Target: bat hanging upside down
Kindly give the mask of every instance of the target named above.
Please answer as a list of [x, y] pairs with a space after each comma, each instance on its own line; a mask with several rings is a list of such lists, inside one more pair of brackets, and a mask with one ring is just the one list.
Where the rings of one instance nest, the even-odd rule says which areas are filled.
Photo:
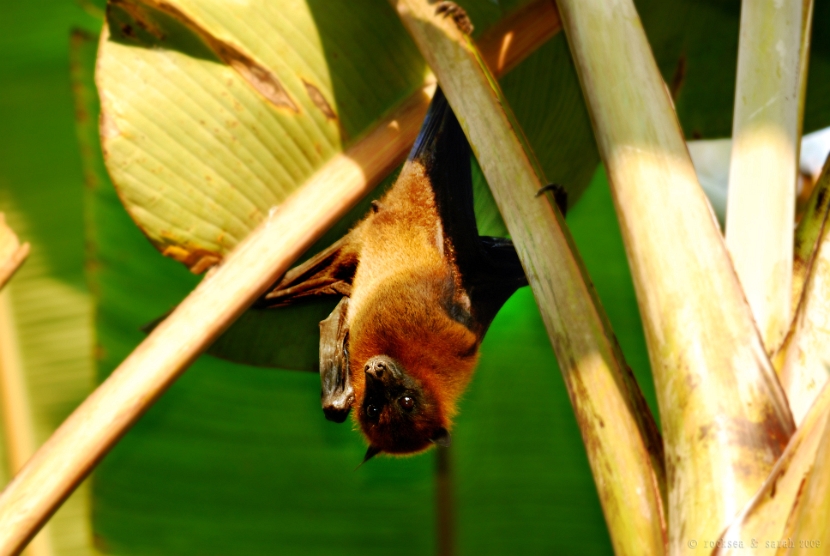
[[470, 151], [467, 140], [441, 90], [437, 90], [414, 146], [394, 186], [379, 200], [372, 203], [372, 211], [341, 240], [291, 271], [262, 300], [264, 306], [280, 306], [309, 296], [334, 295], [343, 297], [329, 317], [320, 323], [320, 368], [323, 412], [328, 420], [343, 422], [353, 407], [359, 427], [370, 444], [364, 461], [379, 453], [408, 454], [422, 451], [434, 444], [449, 446], [449, 431], [459, 397], [471, 379], [484, 334], [499, 309], [516, 289], [528, 283], [511, 240], [478, 235], [473, 207]]

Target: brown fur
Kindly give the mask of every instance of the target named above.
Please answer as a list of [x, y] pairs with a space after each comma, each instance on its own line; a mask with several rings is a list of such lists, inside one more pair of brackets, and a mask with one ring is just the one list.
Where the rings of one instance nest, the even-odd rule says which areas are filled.
[[393, 188], [379, 201], [372, 203], [373, 211], [347, 235], [287, 273], [263, 301], [263, 306], [278, 306], [315, 296], [341, 295], [341, 301], [320, 325], [321, 406], [327, 419], [340, 423], [351, 413], [370, 444], [366, 459], [380, 452], [403, 454], [420, 452], [433, 444], [449, 446], [449, 430], [459, 397], [470, 380], [477, 361], [479, 344], [498, 309], [516, 289], [527, 283], [517, 254], [510, 240], [479, 236], [474, 217], [468, 143], [442, 92], [438, 89], [412, 152]]
[[[355, 395], [355, 418], [371, 444], [387, 452], [400, 452], [394, 447], [401, 444], [403, 431], [368, 426], [362, 410], [365, 391], [364, 365], [371, 357], [382, 354], [391, 357], [401, 365], [407, 374], [419, 383], [431, 406], [415, 418], [415, 429], [421, 431], [423, 439], [416, 451], [429, 447], [429, 433], [439, 427], [448, 429], [456, 410], [456, 401], [468, 383], [476, 364], [479, 339], [475, 333], [451, 317], [444, 308], [448, 302], [470, 305], [460, 285], [458, 272], [444, 242], [442, 227], [431, 188], [422, 181], [427, 179], [419, 162], [409, 161], [396, 184], [378, 204], [378, 209], [359, 224], [353, 232], [361, 254], [353, 283], [348, 316], [349, 328], [350, 371]], [[402, 442], [409, 447], [419, 443], [414, 440]]]

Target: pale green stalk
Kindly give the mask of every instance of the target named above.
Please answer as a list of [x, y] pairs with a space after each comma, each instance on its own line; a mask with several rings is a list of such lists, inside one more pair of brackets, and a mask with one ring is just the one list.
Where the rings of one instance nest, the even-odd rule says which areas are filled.
[[796, 314], [803, 299], [804, 289], [818, 250], [818, 246], [824, 230], [830, 205], [830, 157], [829, 155], [807, 202], [802, 216], [795, 230], [794, 253], [792, 299], [791, 305]]
[[827, 324], [830, 320], [830, 238], [826, 224], [827, 206], [826, 194], [830, 188], [830, 159], [816, 186], [816, 208], [808, 213], [797, 231], [797, 254], [810, 249], [811, 253], [798, 258], [806, 257], [808, 264], [797, 266], [796, 284], [803, 283], [798, 309], [789, 334], [776, 359], [782, 361], [779, 372], [782, 385], [786, 392], [795, 421], [800, 424], [830, 375], [830, 336]]
[[632, 0], [559, 0], [558, 5], [593, 123], [599, 149], [607, 170], [643, 320], [663, 426], [669, 493], [668, 513], [670, 554], [685, 553], [692, 542], [715, 538], [763, 483], [794, 429], [785, 398], [767, 356], [710, 207], [698, 183], [668, 91], [657, 68]]
[[792, 287], [793, 235], [797, 175], [813, 0], [743, 0], [741, 11], [741, 25], [726, 222], [726, 242], [768, 352], [773, 352], [782, 342], [791, 322], [792, 310], [790, 294]]
[[666, 553], [661, 442], [648, 409], [622, 355], [560, 214], [538, 190], [546, 184], [498, 87], [471, 41], [448, 20], [434, 15], [435, 7], [422, 0], [391, 0], [409, 31], [434, 71], [467, 136], [480, 163], [518, 251], [559, 362], [578, 421], [616, 554], [647, 555]]
[[[16, 324], [12, 309], [9, 290], [0, 291], [0, 410], [2, 410], [3, 434], [9, 469], [12, 474], [16, 473], [34, 452], [37, 445], [34, 425], [32, 421], [32, 411], [24, 371]], [[26, 556], [50, 556], [54, 554], [49, 528], [44, 528], [27, 547]]]
[[822, 430], [821, 442], [816, 453], [813, 467], [794, 505], [786, 527], [781, 537], [788, 540], [784, 550], [779, 550], [778, 554], [782, 556], [811, 555], [821, 552], [826, 553], [830, 542], [830, 413], [817, 428]]
[[762, 487], [722, 534], [713, 538], [722, 540], [723, 547], [712, 554], [718, 556], [738, 556], [750, 553], [771, 556], [776, 554], [778, 547], [772, 542], [787, 538], [786, 530], [788, 519], [815, 462], [819, 461], [816, 456], [825, 431], [825, 424], [830, 416], [830, 387], [825, 387], [807, 413], [801, 425], [791, 438], [785, 451], [779, 459]]
[[21, 245], [16, 235], [10, 227], [6, 224], [4, 214], [0, 211], [0, 288], [2, 288], [14, 274], [27, 257], [29, 250], [29, 244], [25, 243]]

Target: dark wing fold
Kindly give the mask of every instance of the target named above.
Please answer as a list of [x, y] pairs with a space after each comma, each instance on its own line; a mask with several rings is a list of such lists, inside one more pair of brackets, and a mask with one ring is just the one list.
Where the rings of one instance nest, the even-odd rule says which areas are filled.
[[515, 248], [511, 240], [504, 238], [482, 236], [480, 239], [483, 253], [477, 263], [476, 269], [469, 280], [465, 281], [474, 311], [474, 316], [483, 327], [481, 332], [482, 336], [502, 306], [516, 290], [528, 284], [526, 276]]
[[463, 286], [470, 298], [477, 333], [482, 336], [505, 301], [519, 288], [528, 283], [512, 242], [508, 239], [479, 236], [474, 211], [472, 178], [470, 164], [470, 149], [467, 139], [440, 87], [436, 92], [417, 140], [408, 159], [420, 161], [426, 169], [432, 185], [443, 227], [445, 241], [455, 260]]
[[257, 302], [256, 307], [277, 307], [287, 305], [299, 300], [320, 296], [331, 295], [350, 296], [351, 286], [358, 260], [358, 253], [347, 235], [305, 262], [289, 270], [275, 286]]

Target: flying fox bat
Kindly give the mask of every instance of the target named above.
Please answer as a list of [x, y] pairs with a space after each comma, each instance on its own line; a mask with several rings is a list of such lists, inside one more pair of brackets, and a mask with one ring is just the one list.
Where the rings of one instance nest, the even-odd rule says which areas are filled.
[[263, 306], [279, 306], [310, 296], [331, 295], [343, 297], [329, 317], [320, 323], [320, 369], [323, 410], [327, 419], [343, 423], [352, 408], [359, 427], [370, 444], [364, 462], [378, 453], [407, 454], [423, 451], [433, 444], [450, 445], [449, 431], [457, 400], [471, 379], [483, 337], [495, 315], [508, 298], [527, 281], [511, 240], [478, 235], [474, 211], [469, 144], [443, 93], [438, 88], [414, 146], [395, 184], [379, 201], [375, 201], [369, 214], [340, 240], [311, 259], [289, 271], [261, 301]]

